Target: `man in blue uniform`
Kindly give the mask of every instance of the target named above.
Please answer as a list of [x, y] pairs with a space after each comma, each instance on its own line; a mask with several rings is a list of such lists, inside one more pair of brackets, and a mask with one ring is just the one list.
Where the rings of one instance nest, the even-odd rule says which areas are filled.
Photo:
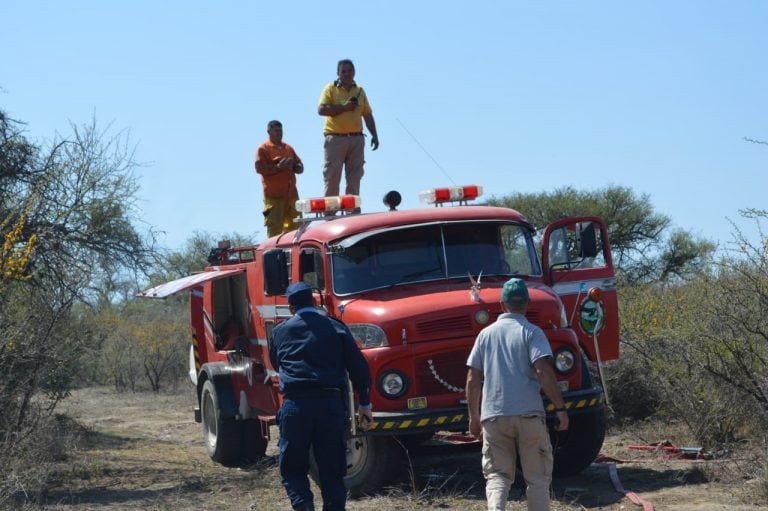
[[314, 506], [308, 478], [310, 447], [313, 451], [318, 467], [324, 511], [341, 511], [345, 510], [346, 492], [343, 479], [346, 473], [346, 443], [347, 415], [345, 400], [348, 374], [359, 399], [358, 412], [361, 420], [372, 420], [369, 396], [371, 382], [368, 364], [347, 327], [339, 321], [328, 317], [316, 307], [311, 288], [302, 281], [288, 287], [286, 294], [293, 317], [275, 327], [270, 344], [270, 357], [273, 367], [278, 370], [284, 401], [276, 417], [280, 431], [279, 448], [279, 463], [281, 478], [294, 510], [313, 511]]

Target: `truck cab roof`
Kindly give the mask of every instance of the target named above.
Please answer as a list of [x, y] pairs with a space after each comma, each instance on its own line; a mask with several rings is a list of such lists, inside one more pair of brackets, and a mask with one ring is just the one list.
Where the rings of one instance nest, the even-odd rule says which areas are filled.
[[287, 232], [269, 239], [260, 244], [261, 249], [290, 245], [299, 240], [313, 240], [323, 243], [329, 243], [362, 233], [370, 233], [400, 227], [410, 227], [432, 223], [477, 221], [488, 220], [504, 220], [528, 224], [526, 217], [515, 210], [492, 206], [455, 206], [451, 207], [440, 207], [339, 216], [325, 221], [313, 222], [297, 237], [297, 231]]

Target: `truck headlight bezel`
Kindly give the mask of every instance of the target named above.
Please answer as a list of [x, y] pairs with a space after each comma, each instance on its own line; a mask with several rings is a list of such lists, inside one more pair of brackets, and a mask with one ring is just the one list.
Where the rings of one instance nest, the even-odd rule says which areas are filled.
[[401, 397], [408, 391], [409, 381], [406, 375], [402, 372], [398, 370], [386, 370], [378, 379], [378, 385], [379, 391], [383, 397], [390, 399], [396, 399]]
[[570, 348], [560, 348], [554, 352], [554, 365], [557, 372], [561, 374], [568, 374], [574, 371], [576, 364], [576, 355]]
[[375, 324], [363, 323], [352, 323], [347, 325], [355, 339], [360, 342], [362, 349], [385, 346], [389, 344], [385, 333], [382, 328]]

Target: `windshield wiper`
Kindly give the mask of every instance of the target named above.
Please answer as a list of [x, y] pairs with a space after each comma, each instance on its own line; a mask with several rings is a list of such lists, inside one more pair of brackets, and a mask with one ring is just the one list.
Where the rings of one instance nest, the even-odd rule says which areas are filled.
[[413, 282], [412, 279], [426, 275], [441, 270], [441, 267], [437, 267], [421, 270], [403, 275], [398, 281], [392, 283], [387, 287], [393, 287], [399, 285]]

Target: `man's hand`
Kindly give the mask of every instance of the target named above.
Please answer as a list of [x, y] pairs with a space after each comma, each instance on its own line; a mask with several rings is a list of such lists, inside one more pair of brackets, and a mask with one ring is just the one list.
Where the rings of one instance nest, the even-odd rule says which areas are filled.
[[277, 168], [282, 169], [289, 169], [293, 167], [294, 159], [291, 157], [285, 157], [280, 160], [277, 164]]
[[359, 422], [360, 426], [363, 430], [367, 430], [373, 420], [372, 411], [370, 408], [364, 407], [359, 407], [358, 410]]
[[374, 151], [378, 149], [379, 145], [379, 140], [377, 135], [373, 135], [371, 139], [371, 146]]
[[484, 378], [483, 371], [469, 366], [467, 374], [466, 387], [466, 392], [469, 420], [469, 431], [471, 435], [477, 438], [482, 438], [482, 427], [480, 417], [480, 404]]
[[478, 417], [474, 417], [470, 415], [469, 420], [469, 433], [473, 436], [478, 439], [482, 438], [482, 426], [481, 422]]
[[552, 366], [552, 359], [548, 355], [537, 359], [533, 364], [540, 384], [545, 394], [556, 408], [561, 410], [556, 412], [558, 423], [556, 430], [561, 431], [567, 430], [569, 425], [569, 418], [567, 412], [563, 409], [564, 403], [561, 393], [558, 386], [554, 370]]
[[569, 426], [569, 417], [566, 411], [557, 411], [556, 416], [558, 421], [556, 429], [558, 431], [566, 431]]
[[303, 173], [304, 167], [302, 163], [303, 162], [298, 161], [293, 165], [293, 169], [294, 173], [299, 174]]

